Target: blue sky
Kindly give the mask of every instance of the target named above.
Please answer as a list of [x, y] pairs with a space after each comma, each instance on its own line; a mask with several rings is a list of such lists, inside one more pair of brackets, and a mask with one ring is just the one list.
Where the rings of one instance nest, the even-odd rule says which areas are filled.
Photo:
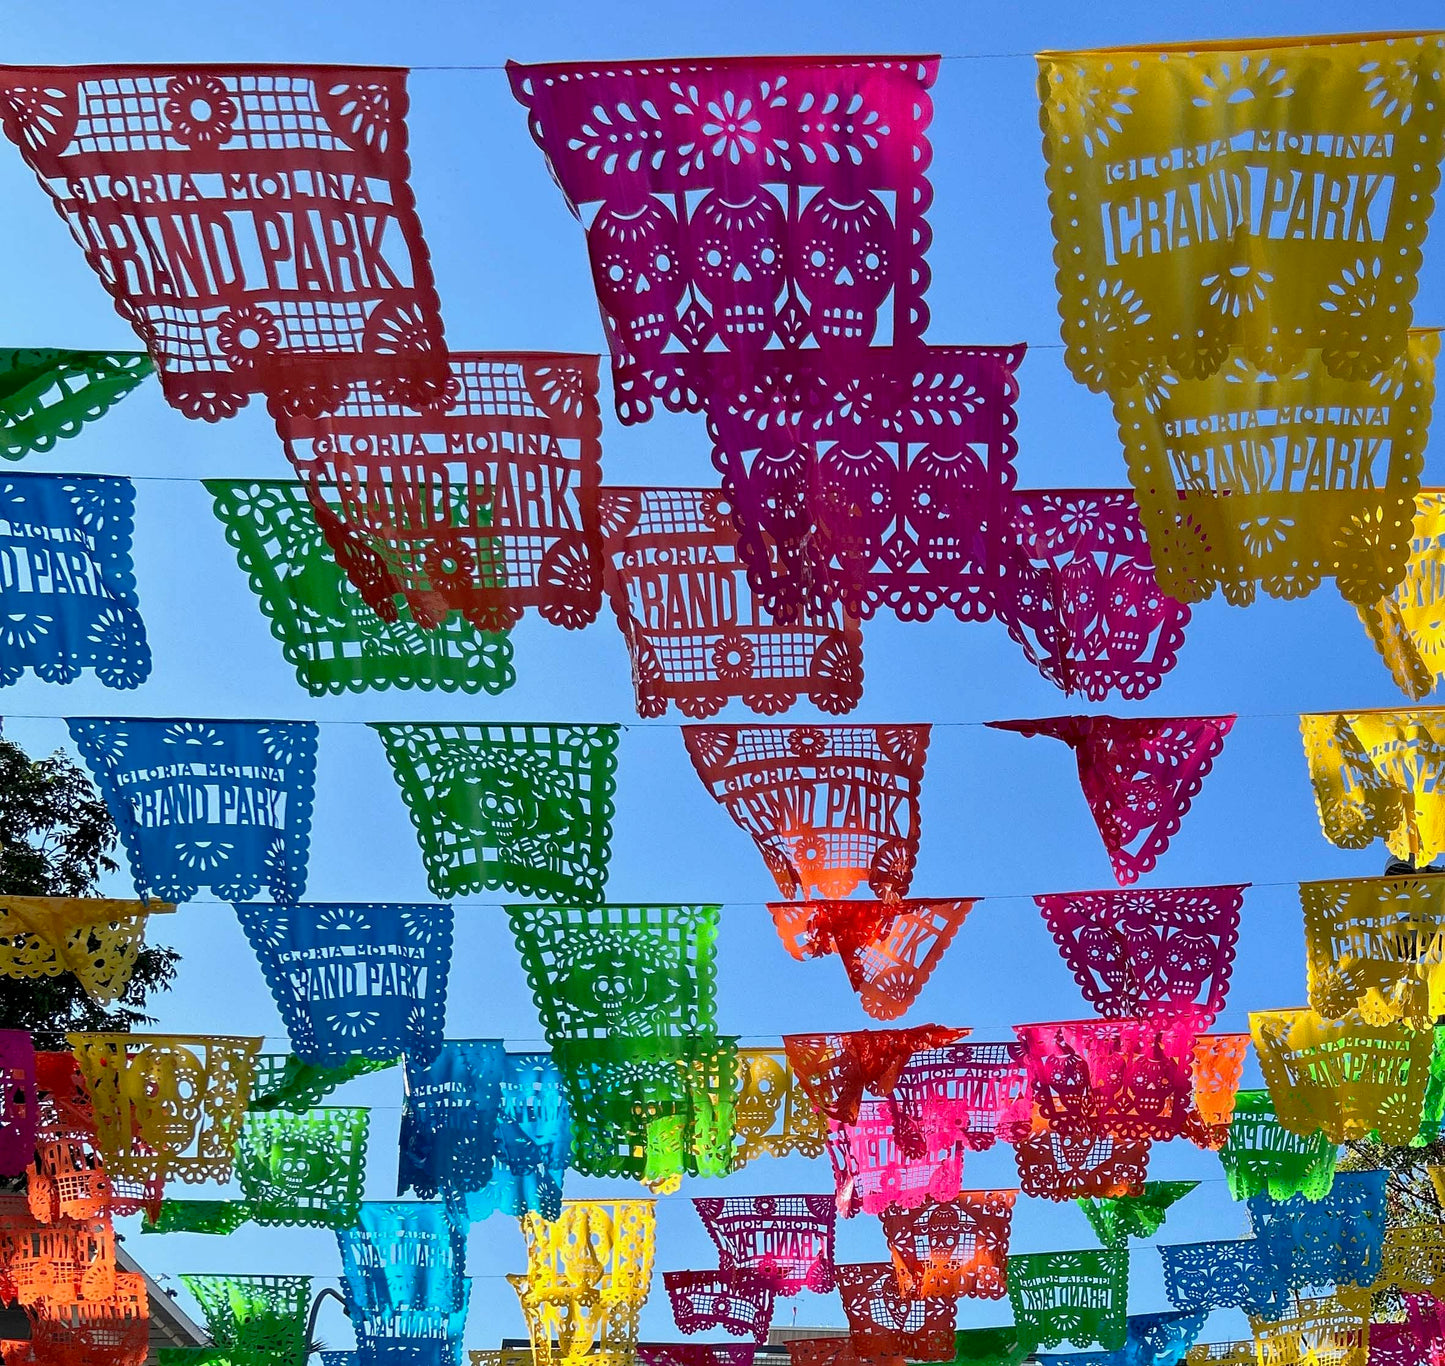
[[[933, 117], [931, 342], [1034, 344], [1021, 370], [1017, 463], [1021, 486], [1121, 486], [1125, 472], [1107, 400], [1072, 383], [1061, 360], [1031, 50], [1046, 48], [1439, 24], [1439, 0], [1218, 3], [1112, 0], [1091, 4], [622, 3], [252, 0], [245, 4], [73, 0], [0, 9], [0, 53], [12, 63], [232, 60], [498, 66], [504, 61], [826, 52], [944, 52]], [[287, 477], [287, 465], [260, 403], [218, 427], [181, 419], [149, 385], [79, 437], [26, 464], [36, 470], [137, 476], [136, 573], [156, 669], [138, 693], [110, 694], [89, 678], [65, 689], [27, 679], [0, 698], [8, 734], [36, 751], [64, 744], [63, 714], [316, 718], [322, 725], [308, 896], [316, 900], [422, 900], [428, 895], [411, 827], [368, 720], [543, 719], [631, 722], [621, 740], [612, 901], [723, 901], [719, 1024], [748, 1038], [868, 1025], [835, 960], [797, 965], [782, 952], [762, 904], [774, 888], [752, 846], [700, 787], [672, 725], [635, 724], [624, 644], [609, 615], [577, 634], [528, 620], [514, 633], [519, 684], [499, 698], [383, 693], [313, 700], [294, 683], [198, 482], [202, 477]], [[1063, 745], [980, 729], [983, 720], [1078, 710], [1035, 673], [1001, 627], [877, 620], [865, 628], [866, 692], [857, 721], [933, 721], [915, 894], [984, 896], [909, 1018], [972, 1025], [976, 1038], [1008, 1037], [1013, 1021], [1064, 1019], [1084, 1010], [1028, 893], [1110, 886], [1108, 864]], [[1240, 713], [1221, 760], [1150, 886], [1252, 881], [1225, 1028], [1243, 1028], [1248, 1009], [1303, 1003], [1303, 951], [1294, 880], [1380, 872], [1382, 852], [1343, 853], [1320, 836], [1301, 754], [1296, 713], [1401, 701], [1349, 607], [1328, 586], [1303, 602], [1198, 607], [1178, 667], [1139, 714]], [[498, 70], [417, 70], [410, 81], [412, 178], [454, 349], [600, 350], [604, 347], [579, 227], [567, 212]], [[0, 345], [134, 348], [135, 343], [13, 148], [0, 145]], [[162, 1029], [281, 1036], [280, 1021], [229, 907], [188, 904], [159, 931], [185, 956], [175, 992], [156, 1003]], [[448, 1034], [536, 1043], [539, 1027], [500, 909], [459, 906]], [[246, 1229], [227, 1238], [130, 1236], [128, 1247], [153, 1271], [337, 1273], [334, 1241], [318, 1231]], [[604, 474], [611, 483], [713, 483], [701, 419], [668, 415], [629, 429], [612, 419], [604, 389]], [[521, 1237], [510, 1220], [473, 1227], [471, 1348], [526, 1331], [504, 1273], [523, 1269]], [[1229, 1202], [1216, 1159], [1177, 1143], [1156, 1150], [1151, 1177], [1199, 1177], [1205, 1184], [1169, 1217], [1167, 1241], [1244, 1233], [1244, 1207]], [[337, 1100], [374, 1106], [368, 1196], [393, 1196], [400, 1074], [354, 1082]], [[1093, 1245], [1080, 1211], [1021, 1199], [1013, 1238], [1016, 1251]], [[696, 1183], [682, 1195], [827, 1189], [826, 1163], [760, 1162], [724, 1183]], [[659, 1270], [706, 1266], [710, 1248], [685, 1198], [659, 1202]], [[1445, 323], [1445, 256], [1429, 243], [1415, 320]], [[1130, 1310], [1165, 1309], [1156, 1256], [1136, 1244]], [[840, 1258], [869, 1261], [885, 1254], [877, 1220], [862, 1217], [840, 1228]], [[780, 1301], [777, 1323], [842, 1323], [837, 1297]], [[1008, 1152], [969, 1156], [966, 1186], [1017, 1184]], [[645, 1338], [676, 1337], [659, 1280], [642, 1320]], [[1006, 1322], [1008, 1305], [962, 1302], [960, 1327]], [[569, 1179], [569, 1194], [626, 1194], [621, 1185]], [[1210, 1340], [1235, 1336], [1244, 1321], [1221, 1313], [1205, 1331]], [[349, 1342], [345, 1322], [328, 1308], [322, 1329], [336, 1346]], [[1425, 482], [1445, 483], [1439, 455], [1430, 455]]]

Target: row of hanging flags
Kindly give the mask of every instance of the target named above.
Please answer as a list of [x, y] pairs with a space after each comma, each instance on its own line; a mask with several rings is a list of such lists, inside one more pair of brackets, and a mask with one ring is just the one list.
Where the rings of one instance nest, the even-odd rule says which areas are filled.
[[[603, 488], [595, 357], [449, 352], [408, 172], [404, 70], [258, 65], [0, 68], [0, 119], [149, 355], [14, 351], [0, 367], [0, 453], [15, 459], [80, 429], [154, 371], [174, 408], [214, 422], [263, 395], [296, 481], [210, 483], [218, 515], [300, 682], [315, 693], [398, 685], [501, 692], [514, 678], [507, 632], [528, 608], [564, 628], [588, 625], [607, 594], [631, 652], [639, 713], [708, 719], [731, 699], [771, 716], [803, 696], [836, 716], [861, 699], [860, 620], [998, 618], [1065, 691], [1144, 697], [1173, 665], [1192, 601], [1304, 596], [1332, 577], [1412, 699], [1444, 673], [1437, 616], [1445, 498], [1420, 486], [1439, 339], [1411, 311], [1445, 136], [1442, 35], [1402, 35], [1042, 55], [1038, 81], [1066, 365], [1115, 405], [1130, 491], [1017, 490], [1014, 433], [1021, 347], [927, 343], [932, 57], [786, 58], [507, 67], [533, 136], [584, 231], [623, 423], [666, 409], [703, 415], [720, 489]], [[26, 1181], [0, 1212], [0, 1285], [32, 1315], [32, 1339], [2, 1345], [5, 1363], [144, 1361], [145, 1282], [116, 1266], [112, 1217], [143, 1210], [151, 1227], [225, 1232], [247, 1221], [335, 1228], [360, 1362], [460, 1360], [467, 1224], [497, 1211], [521, 1218], [528, 1266], [513, 1278], [539, 1363], [747, 1366], [781, 1296], [840, 1291], [850, 1335], [789, 1343], [793, 1365], [1008, 1362], [1070, 1341], [1080, 1366], [1423, 1364], [1445, 1342], [1445, 1234], [1437, 1221], [1387, 1227], [1384, 1173], [1335, 1168], [1341, 1142], [1427, 1143], [1445, 1116], [1445, 902], [1428, 876], [1303, 883], [1310, 1008], [1252, 1013], [1250, 1035], [1209, 1033], [1225, 998], [1244, 887], [1089, 892], [1037, 899], [1095, 1019], [1019, 1026], [1009, 1043], [934, 1024], [788, 1037], [780, 1048], [739, 1048], [715, 1020], [717, 908], [603, 905], [618, 735], [616, 726], [379, 725], [439, 899], [504, 887], [543, 902], [507, 908], [551, 1051], [443, 1039], [451, 907], [303, 903], [316, 733], [309, 723], [84, 719], [70, 725], [117, 821], [141, 902], [1, 900], [0, 971], [25, 977], [70, 970], [99, 1001], [123, 992], [148, 917], [207, 888], [235, 905], [278, 1001], [294, 1052], [263, 1056], [257, 1039], [77, 1034], [64, 1054], [4, 1033], [3, 1173]], [[769, 910], [794, 956], [838, 955], [870, 1016], [901, 1018], [974, 902], [909, 900], [927, 726], [685, 726], [698, 774], [761, 851], [784, 899]], [[5, 673], [137, 687], [151, 668], [130, 565], [132, 488], [122, 478], [6, 478]], [[1121, 887], [1154, 867], [1220, 751], [1233, 718], [1060, 717], [1000, 725], [1068, 742]], [[1437, 712], [1302, 717], [1323, 827], [1349, 849], [1380, 839], [1417, 868], [1445, 847]], [[718, 1266], [662, 1273], [679, 1331], [724, 1330], [738, 1345], [637, 1343], [655, 1253], [652, 1200], [562, 1201], [565, 1169], [672, 1186], [767, 1156], [829, 1154], [834, 1192], [697, 1199]], [[1169, 1313], [1127, 1316], [1129, 1237], [1151, 1237], [1192, 1184], [1145, 1180], [1152, 1144], [1180, 1138], [1220, 1154], [1232, 1195], [1249, 1203], [1250, 1239], [1161, 1247]], [[188, 1277], [226, 1361], [303, 1363], [309, 1278]], [[962, 1189], [965, 1152], [1011, 1145], [1025, 1194], [1085, 1201], [1098, 1249], [1010, 1255], [1013, 1192]], [[407, 1077], [398, 1187], [408, 1204], [363, 1204], [366, 1111], [317, 1104], [344, 1079], [402, 1057]], [[890, 1260], [836, 1265], [836, 1219], [878, 1215]], [[958, 1299], [1008, 1297], [1013, 1325], [955, 1334]], [[1253, 1342], [1193, 1345], [1216, 1307], [1246, 1310]], [[177, 1200], [172, 1183], [236, 1178], [239, 1200]], [[1250, 1036], [1268, 1089], [1238, 1091]], [[1373, 1322], [1372, 1286], [1404, 1308]]]

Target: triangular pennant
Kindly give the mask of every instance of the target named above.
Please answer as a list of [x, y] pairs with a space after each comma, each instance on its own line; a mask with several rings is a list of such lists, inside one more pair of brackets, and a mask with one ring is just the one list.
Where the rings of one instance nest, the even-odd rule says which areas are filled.
[[226, 899], [249, 900], [266, 887], [279, 902], [293, 903], [304, 893], [314, 788], [317, 727], [314, 722], [73, 718], [66, 720], [72, 739], [87, 763], [117, 827], [137, 891], [145, 899], [154, 893], [172, 901], [192, 900], [203, 887]]
[[[585, 217], [594, 282], [613, 357], [613, 386], [618, 416], [626, 423], [645, 421], [659, 400], [670, 410], [698, 411], [719, 394], [748, 388], [772, 359], [806, 353], [843, 372], [877, 350], [918, 342], [927, 326], [929, 163], [928, 129], [937, 57], [755, 58], [599, 64], [508, 65], [513, 94], [528, 110], [530, 130], [570, 208], [601, 205]], [[817, 110], [848, 110], [844, 119], [818, 119]]]
[[579, 629], [597, 618], [602, 597], [602, 552], [595, 495], [601, 476], [596, 356], [543, 353], [452, 353], [444, 396], [416, 409], [389, 385], [360, 381], [342, 390], [324, 414], [280, 414], [277, 427], [336, 558], [371, 609], [390, 620], [400, 594], [418, 626], [433, 629], [455, 611], [480, 631], [506, 631], [530, 608], [554, 625]]
[[463, 896], [501, 888], [562, 903], [589, 905], [601, 902], [610, 857], [618, 727], [511, 724], [375, 724], [417, 832], [430, 888], [437, 897]]
[[905, 899], [890, 903], [867, 900], [770, 903], [768, 908], [783, 944], [796, 959], [837, 954], [866, 1013], [875, 1019], [894, 1020], [907, 1013], [978, 899], [928, 900]]
[[1416, 496], [1409, 554], [1403, 576], [1390, 593], [1369, 604], [1356, 604], [1356, 611], [1399, 689], [1413, 701], [1421, 701], [1433, 691], [1445, 670], [1445, 623], [1439, 586], [1445, 581], [1445, 489], [1422, 489]]
[[[335, 401], [337, 384], [362, 374], [388, 383], [415, 402], [438, 394], [446, 374], [442, 325], [429, 260], [408, 182], [406, 70], [397, 68], [169, 64], [74, 67], [9, 67], [0, 72], [0, 108], [5, 132], [45, 188], [125, 320], [133, 326], [155, 360], [166, 399], [186, 415], [213, 420], [234, 414], [255, 393], [264, 393], [275, 410], [320, 409]], [[168, 185], [165, 195], [141, 197], [135, 186]]]
[[1445, 739], [1445, 709], [1418, 709], [1409, 711], [1381, 711], [1300, 715], [1301, 732], [1321, 826], [1327, 839], [1341, 848], [1360, 849], [1381, 838], [1395, 857], [1423, 870], [1445, 849], [1445, 786], [1437, 780], [1442, 744]]
[[764, 1275], [718, 1271], [663, 1272], [664, 1286], [671, 1305], [675, 1323], [681, 1332], [691, 1334], [718, 1328], [733, 1336], [752, 1337], [755, 1343], [767, 1342], [775, 1304], [775, 1287]]
[[393, 612], [385, 617], [368, 605], [328, 545], [302, 485], [280, 481], [234, 481], [204, 480], [220, 521], [288, 663], [294, 667], [298, 682], [314, 696], [396, 688], [499, 694], [516, 682], [512, 644], [506, 633], [480, 632], [454, 610], [424, 631], [400, 595], [392, 597]]
[[233, 1366], [262, 1361], [275, 1366], [304, 1366], [308, 1351], [306, 1334], [311, 1282], [310, 1276], [254, 1276], [181, 1274], [182, 1283], [201, 1307], [212, 1342]]
[[0, 457], [15, 460], [52, 449], [58, 439], [75, 436], [88, 423], [102, 416], [154, 371], [149, 357], [142, 353], [81, 351], [46, 348], [0, 348]]
[[1085, 1197], [1078, 1201], [1101, 1244], [1107, 1248], [1127, 1247], [1129, 1238], [1150, 1239], [1164, 1223], [1168, 1209], [1198, 1186], [1198, 1181], [1158, 1181], [1146, 1183], [1139, 1195], [1109, 1198]]
[[672, 702], [684, 716], [700, 720], [716, 714], [734, 697], [761, 715], [780, 715], [804, 696], [826, 714], [844, 715], [859, 704], [863, 687], [862, 643], [858, 623], [836, 606], [820, 611], [804, 610], [789, 625], [777, 622], [753, 591], [724, 495], [716, 489], [606, 488], [600, 493], [600, 519], [605, 540], [605, 582], [610, 602], [630, 653], [638, 715], [662, 716]]
[[1190, 616], [1189, 608], [1167, 597], [1160, 589], [1132, 493], [1125, 490], [1016, 490], [1007, 495], [1007, 543], [1004, 552], [1005, 577], [998, 589], [997, 614], [1043, 676], [1065, 692], [1102, 700], [1112, 691], [1135, 701], [1154, 691], [1174, 666]]
[[1126, 1250], [1099, 1250], [1046, 1252], [1010, 1256], [1007, 1268], [1008, 1291], [1020, 1340], [1037, 1346], [1058, 1346], [1066, 1340], [1079, 1348], [1098, 1344], [1110, 1352], [1123, 1347], [1127, 1337], [1126, 1319], [1129, 1255]]
[[1166, 1294], [1171, 1304], [1180, 1309], [1194, 1312], [1237, 1308], [1265, 1318], [1276, 1318], [1286, 1305], [1290, 1294], [1269, 1254], [1267, 1246], [1255, 1238], [1234, 1240], [1218, 1240], [1159, 1246]]
[[0, 524], [4, 524], [6, 557], [4, 655], [0, 663], [0, 686], [16, 683], [29, 668], [40, 680], [62, 684], [75, 682], [86, 668], [107, 688], [134, 690], [150, 676], [152, 660], [136, 592], [132, 553], [134, 490], [131, 480], [113, 477], [8, 473], [0, 476]]
[[304, 903], [288, 906], [265, 903], [236, 903], [233, 908], [257, 957], [287, 1029], [292, 1047], [300, 1061], [319, 1067], [339, 1067], [352, 1055], [394, 1059], [406, 1054], [426, 1062], [442, 1047], [452, 946], [452, 907], [426, 904]]
[[1147, 1015], [1158, 1009], [1193, 1008], [1206, 1028], [1223, 1007], [1228, 989], [1246, 884], [1213, 887], [1077, 892], [1036, 896], [1034, 900], [1088, 1004], [1102, 1016], [1114, 1018]]
[[945, 1201], [930, 1199], [913, 1211], [890, 1208], [881, 1214], [883, 1231], [890, 1250], [899, 1289], [904, 1297], [942, 1296], [956, 1298], [1001, 1299], [1006, 1293], [1005, 1269], [1017, 1190], [964, 1191]]
[[91, 897], [64, 898], [0, 896], [0, 975], [20, 980], [41, 979], [72, 972], [91, 999], [108, 1005], [126, 995], [150, 915], [173, 913], [175, 906], [153, 900], [147, 903]]
[[793, 1296], [806, 1289], [824, 1295], [836, 1286], [835, 1245], [837, 1212], [832, 1197], [825, 1194], [711, 1197], [694, 1199], [693, 1206], [718, 1251], [719, 1268], [728, 1273], [761, 1275], [781, 1296]]
[[234, 1151], [251, 1088], [253, 1064], [262, 1040], [213, 1036], [75, 1034], [69, 1037], [93, 1107], [97, 1148], [112, 1179], [125, 1177], [164, 1180], [173, 1176], [187, 1182], [228, 1181], [233, 1171]]
[[893, 1261], [860, 1264], [840, 1264], [837, 1269], [838, 1285], [855, 1349], [867, 1355], [899, 1355], [911, 1360], [944, 1356], [952, 1348], [957, 1310], [956, 1299], [950, 1295], [906, 1297], [900, 1290]]
[[1229, 716], [1154, 719], [1075, 716], [986, 723], [993, 728], [1014, 731], [1027, 736], [1046, 735], [1063, 741], [1075, 750], [1081, 787], [1111, 860], [1117, 882], [1126, 886], [1153, 869], [1158, 858], [1164, 853], [1213, 765], [1236, 718]]
[[941, 1025], [920, 1025], [907, 1028], [783, 1036], [783, 1043], [796, 1078], [816, 1108], [830, 1120], [842, 1124], [854, 1123], [865, 1091], [884, 1099], [891, 1097], [910, 1058], [920, 1050], [937, 1048], [964, 1038], [971, 1031]]
[[929, 726], [686, 726], [681, 729], [688, 753], [703, 783], [741, 829], [752, 836], [784, 898], [845, 897], [863, 882], [884, 901], [895, 901], [908, 892], [918, 848], [920, 791], [930, 730]]

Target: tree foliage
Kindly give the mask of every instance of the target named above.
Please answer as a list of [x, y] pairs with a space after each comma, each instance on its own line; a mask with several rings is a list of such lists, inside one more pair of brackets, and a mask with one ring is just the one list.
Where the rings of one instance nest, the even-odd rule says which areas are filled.
[[[79, 897], [97, 894], [101, 876], [117, 871], [115, 825], [85, 771], [62, 752], [34, 761], [15, 743], [0, 739], [0, 895]], [[67, 1032], [124, 1032], [154, 1020], [144, 1009], [151, 992], [169, 989], [179, 956], [170, 948], [146, 947], [139, 953], [129, 987], [120, 1001], [105, 1007], [92, 1000], [70, 972], [51, 978], [19, 980], [0, 976], [0, 1028], [29, 1030], [38, 1049], [65, 1049]]]

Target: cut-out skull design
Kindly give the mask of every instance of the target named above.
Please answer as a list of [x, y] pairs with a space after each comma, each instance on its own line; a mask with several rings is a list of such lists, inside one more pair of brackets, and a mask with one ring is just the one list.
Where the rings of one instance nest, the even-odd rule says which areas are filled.
[[755, 350], [766, 346], [773, 332], [778, 300], [785, 278], [786, 217], [778, 201], [764, 190], [738, 202], [719, 190], [710, 193], [700, 202], [690, 221], [691, 276], [696, 287], [711, 306], [714, 327], [720, 340], [730, 350]]
[[841, 201], [824, 192], [817, 195], [803, 211], [798, 226], [797, 276], [809, 299], [811, 324], [821, 349], [869, 346], [877, 329], [877, 315], [892, 289], [891, 239], [896, 229], [878, 196], [866, 191], [855, 201]]
[[133, 1107], [137, 1129], [142, 1140], [157, 1153], [172, 1154], [184, 1152], [196, 1138], [200, 1126], [206, 1086], [205, 1070], [200, 1060], [184, 1048], [154, 1045], [140, 1050], [125, 1069], [124, 1078], [127, 1097]]
[[1105, 592], [1103, 609], [1110, 656], [1115, 659], [1133, 660], [1140, 658], [1163, 622], [1170, 605], [1155, 579], [1152, 567], [1131, 561], [1117, 564], [1110, 574]]
[[982, 461], [967, 445], [956, 450], [930, 445], [919, 451], [908, 468], [909, 521], [915, 531], [920, 555], [933, 569], [942, 571], [962, 569], [979, 562], [982, 556], [983, 527], [978, 500], [989, 479]]
[[848, 572], [848, 578], [855, 584], [861, 583], [875, 562], [886, 532], [894, 521], [897, 467], [884, 448], [874, 442], [845, 439], [819, 450], [816, 476], [820, 487], [819, 524], [829, 557]]
[[686, 285], [677, 224], [671, 213], [655, 199], [649, 198], [633, 208], [607, 203], [600, 208], [588, 232], [588, 249], [599, 299], [635, 361], [644, 361], [659, 357], [674, 333], [678, 306]]

